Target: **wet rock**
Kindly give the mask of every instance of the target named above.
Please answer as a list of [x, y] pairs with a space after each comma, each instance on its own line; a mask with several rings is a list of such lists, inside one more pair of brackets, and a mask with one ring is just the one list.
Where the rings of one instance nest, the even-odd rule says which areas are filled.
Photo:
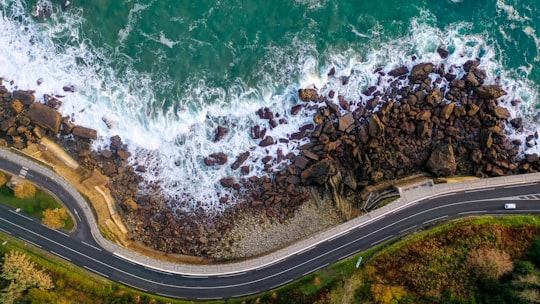
[[211, 166], [224, 165], [226, 162], [227, 164], [228, 157], [225, 153], [221, 152], [217, 152], [219, 153], [213, 153], [206, 157], [203, 160], [206, 166]]
[[35, 124], [43, 128], [51, 131], [56, 135], [60, 130], [60, 126], [62, 118], [59, 112], [51, 108], [40, 103], [32, 103], [28, 110], [25, 114], [29, 117], [33, 124]]
[[487, 100], [491, 100], [496, 99], [502, 96], [506, 95], [506, 93], [500, 86], [496, 85], [485, 85], [483, 86], [477, 87], [476, 90], [475, 90], [479, 97]]
[[34, 92], [32, 91], [15, 90], [17, 91], [13, 91], [12, 98], [14, 100], [18, 100], [22, 102], [25, 106], [28, 106], [34, 103], [35, 99]]
[[214, 136], [214, 142], [217, 142], [224, 138], [224, 136], [228, 133], [228, 129], [224, 127], [220, 126], [218, 126], [215, 131]]
[[303, 106], [299, 104], [300, 105], [296, 105], [291, 108], [291, 113], [292, 115], [296, 115], [300, 112], [303, 107]]
[[439, 47], [437, 48], [437, 52], [442, 59], [446, 59], [449, 55], [449, 51], [443, 48]]
[[452, 146], [448, 144], [444, 144], [435, 148], [432, 152], [426, 164], [426, 168], [433, 174], [436, 176], [445, 177], [454, 175], [457, 167], [454, 151]]
[[413, 81], [415, 81], [423, 79], [426, 77], [433, 71], [433, 67], [434, 67], [432, 63], [421, 63], [419, 64], [414, 66], [411, 71], [409, 78]]
[[493, 112], [494, 116], [500, 119], [502, 119], [507, 120], [509, 117], [510, 119], [510, 113], [508, 109], [504, 107], [498, 106], [496, 106]]
[[231, 169], [234, 170], [238, 169], [249, 157], [251, 152], [247, 151], [238, 156], [235, 161], [231, 166]]
[[409, 71], [407, 67], [406, 66], [402, 66], [397, 68], [396, 68], [388, 72], [388, 75], [395, 77], [400, 77], [398, 76], [406, 75]]
[[84, 127], [82, 126], [75, 126], [72, 130], [72, 134], [75, 136], [86, 139], [95, 140], [97, 139], [97, 131], [93, 129]]
[[318, 93], [317, 90], [309, 88], [310, 89], [300, 89], [298, 92], [299, 99], [306, 102], [310, 101], [314, 101], [319, 99]]
[[274, 138], [270, 136], [266, 136], [259, 144], [260, 147], [266, 147], [275, 144], [275, 142]]
[[369, 122], [369, 135], [374, 138], [377, 138], [382, 136], [385, 132], [385, 125], [382, 123], [377, 114], [373, 114]]
[[223, 187], [228, 188], [232, 188], [234, 186], [235, 182], [234, 178], [222, 178], [221, 180], [220, 178], [220, 183]]

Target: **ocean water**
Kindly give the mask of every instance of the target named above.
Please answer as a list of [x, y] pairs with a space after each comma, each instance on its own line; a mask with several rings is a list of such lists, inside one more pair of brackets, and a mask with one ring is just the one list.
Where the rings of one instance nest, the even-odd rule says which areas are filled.
[[[523, 117], [528, 124], [523, 134], [508, 134], [514, 137], [523, 137], [539, 130], [540, 48], [540, 7], [536, 0], [413, 0], [343, 1], [317, 0], [202, 0], [198, 1], [176, 0], [71, 0], [71, 7], [62, 10], [61, 0], [0, 0], [0, 76], [10, 88], [33, 89], [38, 97], [47, 94], [65, 95], [61, 112], [78, 124], [96, 129], [99, 134], [94, 149], [106, 146], [111, 135], [120, 135], [134, 153], [131, 163], [146, 165], [145, 181], [159, 184], [164, 194], [177, 204], [172, 207], [190, 211], [199, 208], [218, 212], [235, 203], [220, 204], [219, 197], [229, 193], [218, 184], [222, 177], [239, 177], [239, 172], [230, 170], [230, 165], [241, 152], [252, 150], [247, 162], [253, 175], [263, 174], [260, 159], [268, 154], [295, 152], [300, 142], [293, 141], [263, 148], [249, 136], [252, 125], [267, 124], [256, 115], [257, 108], [268, 107], [289, 122], [267, 131], [276, 139], [286, 137], [311, 120], [308, 110], [292, 117], [289, 109], [298, 103], [296, 92], [300, 87], [314, 86], [324, 93], [333, 90], [351, 100], [359, 100], [363, 90], [376, 84], [382, 91], [387, 83], [372, 72], [379, 67], [386, 71], [402, 65], [410, 66], [422, 61], [442, 62], [448, 71], [470, 59], [480, 60], [488, 75], [488, 83], [502, 84], [509, 94], [502, 99], [514, 116]], [[203, 157], [216, 152], [225, 152], [229, 157], [228, 165], [209, 168], [204, 165]], [[218, 125], [230, 129], [223, 141], [213, 142], [214, 131]], [[439, 46], [448, 49], [451, 55], [444, 60], [435, 52]], [[522, 153], [540, 153], [539, 149], [522, 146]], [[63, 86], [74, 86], [76, 93], [64, 93]], [[522, 102], [513, 108], [509, 102], [516, 98]], [[326, 76], [331, 68], [336, 70], [335, 78]], [[339, 77], [349, 78], [347, 84], [343, 84]]]

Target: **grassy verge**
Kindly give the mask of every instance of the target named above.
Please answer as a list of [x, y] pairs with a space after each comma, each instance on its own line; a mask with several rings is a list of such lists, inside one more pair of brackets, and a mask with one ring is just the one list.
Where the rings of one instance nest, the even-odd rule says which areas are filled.
[[2, 256], [7, 252], [14, 249], [25, 253], [40, 267], [46, 270], [53, 278], [55, 286], [53, 290], [47, 292], [47, 298], [56, 302], [69, 303], [161, 303], [181, 304], [194, 303], [187, 301], [177, 300], [141, 292], [135, 289], [118, 284], [77, 266], [38, 248], [24, 243], [6, 234], [0, 232], [0, 255]]
[[[43, 211], [47, 209], [63, 208], [63, 206], [52, 196], [45, 191], [38, 188], [36, 190], [35, 196], [31, 198], [19, 198], [15, 197], [12, 190], [5, 186], [1, 186], [0, 189], [0, 202], [8, 205], [14, 208], [20, 208], [25, 213], [39, 219], [43, 219]], [[69, 215], [64, 222], [64, 229], [69, 231], [73, 229], [74, 224], [72, 219]]]

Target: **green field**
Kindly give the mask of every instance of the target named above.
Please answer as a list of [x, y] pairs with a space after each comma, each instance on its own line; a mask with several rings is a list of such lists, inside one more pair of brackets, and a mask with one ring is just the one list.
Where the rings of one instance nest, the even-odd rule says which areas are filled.
[[[31, 198], [18, 198], [14, 196], [13, 191], [6, 186], [2, 186], [0, 189], [0, 202], [15, 208], [20, 208], [22, 212], [39, 219], [43, 218], [42, 212], [47, 209], [63, 208], [63, 206], [50, 194], [38, 188], [36, 190], [35, 196]], [[65, 221], [64, 230], [70, 231], [73, 229], [74, 225], [73, 219], [69, 216]]]

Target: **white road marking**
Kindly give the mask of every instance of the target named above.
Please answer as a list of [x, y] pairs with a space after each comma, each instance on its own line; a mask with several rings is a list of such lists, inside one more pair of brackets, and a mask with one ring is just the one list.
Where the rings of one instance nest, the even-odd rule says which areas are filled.
[[181, 276], [186, 278], [201, 279], [207, 279], [208, 277], [209, 276], [205, 276], [189, 275], [181, 275]]
[[91, 271], [96, 273], [104, 277], [109, 278], [109, 276], [105, 274], [94, 269], [87, 266], [83, 266], [83, 268], [84, 268]]
[[22, 237], [20, 237], [21, 241], [22, 239], [23, 241], [33, 245], [39, 248], [42, 248], [42, 246], [37, 244]]
[[9, 212], [16, 214], [30, 221], [33, 221], [33, 219], [20, 213], [21, 212], [12, 211], [14, 210], [9, 209]]
[[449, 217], [447, 216], [449, 215], [444, 215], [446, 216], [443, 216], [436, 218], [423, 222], [423, 224], [425, 224], [436, 221], [442, 219]]
[[531, 186], [539, 184], [537, 183], [529, 183], [527, 184], [522, 184], [514, 185], [504, 186], [503, 188], [507, 189], [512, 188], [526, 186]]
[[58, 233], [59, 233], [67, 237], [70, 237], [70, 235], [67, 235], [69, 234], [63, 232], [59, 230], [53, 230], [56, 231]]
[[495, 190], [495, 188], [491, 187], [493, 188], [478, 189], [474, 190], [469, 190], [463, 192], [467, 193], [471, 193], [478, 192], [488, 191]]
[[56, 251], [51, 251], [49, 252], [60, 257], [68, 261], [70, 261], [72, 260], [60, 254], [55, 252]]
[[80, 241], [87, 246], [88, 246], [95, 249], [99, 251], [102, 251], [102, 249], [92, 245], [84, 241]]
[[384, 242], [384, 241], [389, 239], [393, 237], [395, 235], [392, 235], [388, 236], [382, 239], [376, 241], [372, 243], [371, 242], [371, 246], [373, 246], [380, 243]]
[[79, 220], [80, 221], [82, 222], [82, 220], [78, 213], [76, 209], [73, 210], [75, 214]]
[[460, 215], [470, 214], [485, 213], [487, 212], [487, 210], [484, 210], [480, 211], [470, 211], [457, 213]]
[[135, 286], [120, 280], [118, 282], [122, 284], [133, 288], [139, 290], [146, 292], [148, 292], [148, 290], [138, 287]]
[[240, 273], [235, 273], [223, 275], [219, 275], [217, 276], [221, 278], [228, 277], [236, 276], [243, 275], [244, 275], [248, 272], [238, 272]]
[[12, 234], [12, 233], [8, 231], [3, 229], [4, 228], [0, 228], [1, 231], [10, 235]]
[[415, 226], [412, 226], [408, 228], [400, 230], [398, 233], [401, 234], [414, 228], [418, 226], [417, 225], [413, 225]]
[[159, 269], [148, 267], [145, 266], [144, 268], [148, 270], [149, 270], [163, 274], [168, 275], [173, 275], [172, 273], [164, 271]]

